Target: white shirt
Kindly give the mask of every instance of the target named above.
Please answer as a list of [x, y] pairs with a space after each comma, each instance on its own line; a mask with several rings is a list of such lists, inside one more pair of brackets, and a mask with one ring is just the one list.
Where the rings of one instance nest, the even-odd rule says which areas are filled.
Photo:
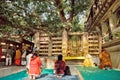
[[29, 70], [30, 64], [30, 60], [33, 54], [28, 54], [26, 57], [27, 65], [26, 63], [26, 68], [28, 68]]

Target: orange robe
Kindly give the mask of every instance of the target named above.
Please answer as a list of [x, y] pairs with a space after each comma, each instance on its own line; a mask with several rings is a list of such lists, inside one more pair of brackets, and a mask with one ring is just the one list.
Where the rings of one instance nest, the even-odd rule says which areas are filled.
[[99, 68], [103, 69], [104, 68], [107, 66], [108, 67], [112, 68], [112, 65], [109, 53], [105, 52], [103, 52], [99, 54], [100, 62]]
[[29, 75], [40, 75], [41, 73], [41, 67], [42, 63], [39, 57], [35, 57], [37, 58], [31, 59], [30, 64]]
[[21, 63], [21, 52], [18, 48], [18, 50], [16, 50], [15, 59], [15, 63], [16, 65], [20, 65]]

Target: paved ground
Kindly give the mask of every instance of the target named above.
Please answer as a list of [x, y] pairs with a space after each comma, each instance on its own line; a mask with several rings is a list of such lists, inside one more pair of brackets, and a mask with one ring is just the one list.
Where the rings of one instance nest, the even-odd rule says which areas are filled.
[[[0, 67], [0, 77], [3, 77], [11, 74], [16, 73], [18, 72], [26, 69], [25, 66], [2, 66], [4, 67]], [[68, 65], [70, 66], [71, 74], [74, 75], [78, 75], [80, 78], [82, 80], [81, 76], [78, 72], [78, 71], [75, 66], [77, 65]]]
[[[14, 73], [21, 71], [26, 69], [25, 66], [2, 66], [4, 67], [0, 67], [0, 77], [1, 77]], [[68, 65], [70, 66], [71, 74], [74, 75], [78, 75], [77, 70], [75, 66], [76, 65]]]
[[[0, 77], [6, 76], [11, 74], [16, 73], [20, 71], [25, 70], [27, 68], [24, 66], [0, 66]], [[82, 77], [76, 68], [75, 66], [80, 65], [82, 63], [78, 61], [66, 61], [67, 64], [70, 68], [72, 76], [73, 75], [77, 75], [81, 78], [79, 79], [82, 80], [84, 79]], [[53, 58], [52, 57], [52, 59], [53, 59]]]
[[19, 72], [26, 69], [25, 68], [24, 66], [2, 66], [4, 67], [0, 67], [0, 77], [2, 77], [15, 73]]
[[80, 80], [84, 80], [82, 76], [79, 71], [78, 71], [76, 67], [78, 65], [68, 65], [70, 66], [71, 74], [74, 75], [78, 75], [80, 79]]

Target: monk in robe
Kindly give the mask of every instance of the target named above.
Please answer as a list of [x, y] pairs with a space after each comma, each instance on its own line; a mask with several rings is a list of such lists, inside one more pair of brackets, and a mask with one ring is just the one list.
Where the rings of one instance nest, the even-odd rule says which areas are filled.
[[17, 48], [15, 56], [15, 64], [19, 66], [20, 64], [21, 66], [21, 52], [19, 48]]
[[111, 59], [110, 58], [110, 54], [104, 49], [102, 49], [102, 51], [99, 55], [100, 63], [99, 68], [102, 69], [111, 69], [112, 67]]

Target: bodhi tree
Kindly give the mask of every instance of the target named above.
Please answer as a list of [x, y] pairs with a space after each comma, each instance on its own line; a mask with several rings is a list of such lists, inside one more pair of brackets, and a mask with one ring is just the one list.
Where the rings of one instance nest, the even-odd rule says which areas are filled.
[[[1, 0], [0, 3], [1, 3], [0, 8], [0, 16], [4, 17], [6, 21], [4, 22], [9, 22], [5, 25], [8, 26], [10, 26], [15, 29], [12, 29], [9, 30], [9, 32], [14, 32], [14, 31], [16, 29], [20, 31], [19, 35], [24, 36], [26, 35], [29, 36], [39, 31], [39, 32], [43, 31], [49, 33], [49, 34], [54, 33], [59, 34], [63, 33], [63, 47], [66, 51], [67, 45], [67, 39], [68, 31], [76, 32], [79, 31], [83, 31], [83, 28], [81, 28], [81, 24], [80, 23], [84, 15], [86, 15], [86, 13], [88, 10], [92, 2], [92, 0]], [[11, 31], [10, 30], [13, 30], [13, 31]]]
[[[83, 15], [84, 15], [90, 5], [91, 1], [90, 3], [90, 0], [54, 0], [55, 2], [56, 7], [57, 7], [59, 17], [62, 23], [64, 28], [63, 33], [63, 47], [62, 45], [63, 49], [63, 53], [65, 53], [67, 49], [68, 44], [67, 46], [68, 39], [67, 41], [68, 37], [67, 39], [68, 35], [68, 32], [70, 29], [72, 25], [74, 25], [75, 22], [80, 20], [77, 20], [80, 18], [78, 18], [80, 14]], [[76, 28], [79, 30], [81, 29], [76, 26], [74, 26], [75, 28], [72, 29], [74, 30]]]

